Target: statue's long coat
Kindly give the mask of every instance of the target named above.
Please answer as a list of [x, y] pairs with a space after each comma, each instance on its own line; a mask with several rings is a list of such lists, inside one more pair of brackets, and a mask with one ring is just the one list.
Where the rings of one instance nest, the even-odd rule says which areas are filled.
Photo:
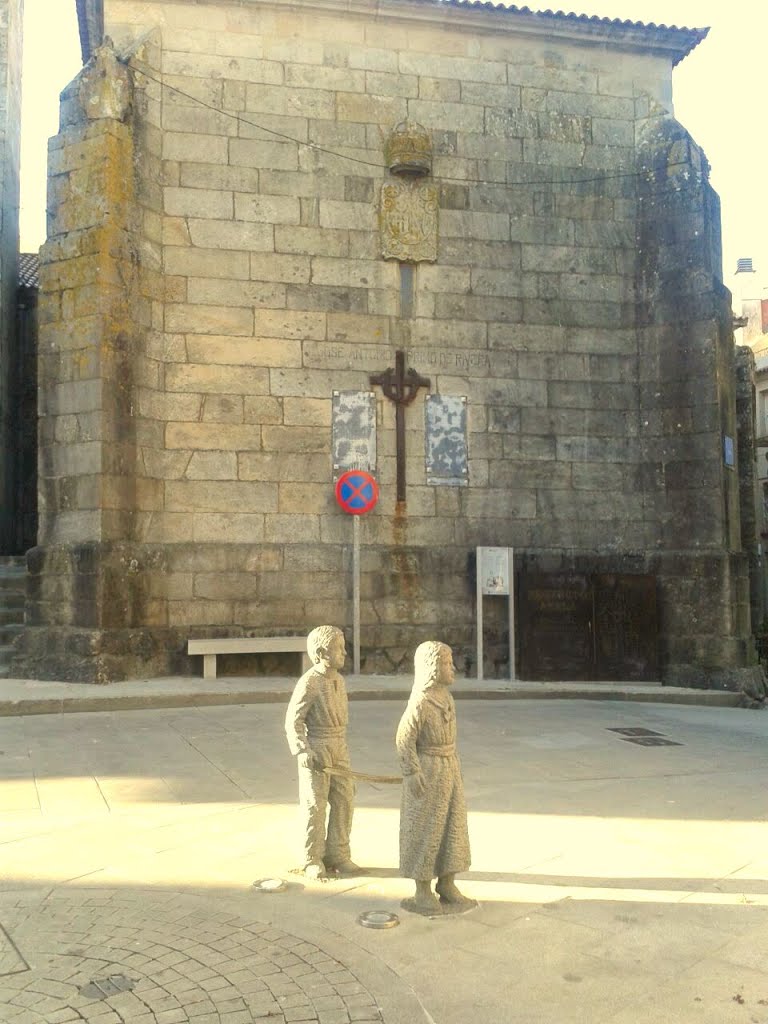
[[470, 852], [466, 808], [460, 762], [456, 750], [456, 716], [453, 698], [444, 686], [429, 688], [411, 699], [397, 729], [396, 743], [403, 775], [408, 776], [421, 769], [426, 785], [423, 797], [415, 797], [405, 778], [402, 792], [400, 826], [400, 872], [403, 877], [424, 880], [467, 870], [470, 864]]

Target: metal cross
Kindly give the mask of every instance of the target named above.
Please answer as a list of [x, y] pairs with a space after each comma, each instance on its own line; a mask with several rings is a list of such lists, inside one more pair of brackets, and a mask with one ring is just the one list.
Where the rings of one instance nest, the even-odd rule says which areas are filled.
[[396, 453], [397, 475], [397, 502], [406, 502], [406, 448], [405, 425], [405, 408], [412, 403], [421, 387], [431, 388], [431, 382], [429, 378], [422, 377], [412, 368], [405, 370], [405, 352], [397, 349], [395, 367], [370, 377], [370, 386], [380, 386], [385, 397], [396, 404]]

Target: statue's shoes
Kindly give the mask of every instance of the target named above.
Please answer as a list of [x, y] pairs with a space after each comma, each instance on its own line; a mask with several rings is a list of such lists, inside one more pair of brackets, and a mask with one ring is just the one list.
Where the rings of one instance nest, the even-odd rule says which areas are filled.
[[460, 906], [477, 906], [476, 901], [463, 895], [453, 882], [442, 885], [438, 882], [435, 888], [438, 896], [442, 903], [459, 905]]
[[441, 917], [446, 912], [437, 897], [433, 896], [423, 898], [410, 897], [402, 900], [400, 904], [401, 908], [412, 913], [427, 917]]
[[340, 875], [352, 875], [359, 874], [361, 870], [359, 866], [350, 859], [339, 862], [325, 862], [325, 867], [328, 872]]

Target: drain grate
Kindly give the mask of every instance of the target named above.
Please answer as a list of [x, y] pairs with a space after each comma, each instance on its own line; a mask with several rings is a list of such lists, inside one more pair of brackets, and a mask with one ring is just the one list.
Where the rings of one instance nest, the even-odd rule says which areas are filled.
[[662, 736], [663, 734], [656, 731], [640, 727], [621, 728], [613, 727], [606, 730], [620, 734], [627, 737], [632, 736]]
[[106, 978], [100, 979], [93, 979], [87, 984], [79, 989], [80, 994], [87, 998], [100, 1000], [108, 998], [122, 992], [131, 991], [135, 986], [136, 980], [123, 975], [111, 975]]
[[685, 744], [665, 738], [664, 734], [657, 731], [648, 729], [643, 727], [608, 727], [607, 731], [618, 734], [619, 738], [624, 741], [647, 747], [666, 746], [681, 746]]
[[634, 737], [622, 736], [621, 739], [627, 742], [646, 747], [659, 746], [680, 746], [684, 744], [671, 740], [659, 735], [654, 736], [642, 736]]

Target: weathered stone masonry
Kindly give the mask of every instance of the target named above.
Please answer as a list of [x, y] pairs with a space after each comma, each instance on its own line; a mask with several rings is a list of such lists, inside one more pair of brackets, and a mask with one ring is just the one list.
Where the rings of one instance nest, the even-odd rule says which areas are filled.
[[[330, 455], [332, 391], [369, 389], [369, 376], [392, 365], [398, 348], [439, 394], [468, 397], [469, 486], [430, 487], [424, 470], [424, 391], [407, 413], [407, 504], [396, 507], [393, 408], [379, 396], [378, 473], [383, 500], [363, 524], [363, 668], [403, 668], [422, 639], [449, 638], [463, 668], [472, 670], [474, 614], [471, 558], [475, 545], [514, 545], [523, 569], [658, 573], [663, 671], [668, 681], [730, 686], [751, 657], [746, 566], [740, 539], [738, 479], [723, 460], [723, 438], [736, 436], [732, 340], [719, 260], [719, 214], [702, 153], [671, 117], [671, 70], [703, 33], [411, 0], [340, 2], [104, 0], [105, 27], [123, 64], [103, 49], [64, 96], [61, 133], [51, 144], [51, 221], [41, 277], [41, 533], [30, 557], [29, 627], [17, 668], [30, 674], [96, 681], [190, 667], [183, 653], [187, 635], [296, 632], [324, 621], [349, 624], [350, 523], [334, 504]], [[380, 257], [378, 196], [385, 180], [384, 139], [405, 117], [425, 125], [434, 146], [432, 178], [440, 194], [438, 260], [416, 267], [413, 316], [401, 316], [399, 267]], [[100, 3], [79, 4], [87, 53], [99, 45]], [[120, 101], [103, 93], [109, 81], [120, 83]]]
[[15, 325], [16, 292], [18, 280], [20, 134], [22, 25], [23, 5], [19, 0], [0, 0], [0, 555], [19, 552], [14, 519], [16, 504], [14, 462], [13, 454], [15, 439], [13, 382], [16, 374]]

